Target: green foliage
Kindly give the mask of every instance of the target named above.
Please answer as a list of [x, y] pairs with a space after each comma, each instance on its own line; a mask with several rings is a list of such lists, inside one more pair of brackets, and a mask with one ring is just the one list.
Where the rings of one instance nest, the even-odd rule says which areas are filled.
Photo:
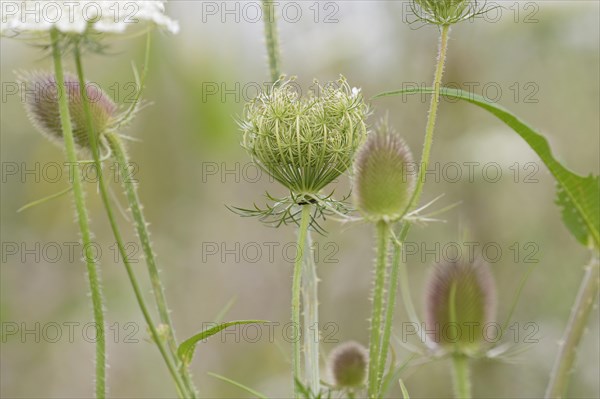
[[254, 396], [259, 399], [268, 399], [267, 396], [243, 384], [223, 376], [215, 373], [209, 373], [207, 374], [211, 376], [228, 383], [241, 389]]
[[216, 326], [207, 329], [191, 337], [180, 344], [177, 351], [177, 354], [179, 358], [185, 366], [189, 365], [193, 358], [195, 348], [198, 342], [210, 337], [231, 326], [247, 324], [263, 323], [268, 322], [263, 320], [241, 320], [239, 321], [234, 321], [222, 323]]
[[[586, 246], [594, 246], [600, 249], [600, 180], [598, 176], [590, 175], [586, 177], [575, 174], [564, 166], [555, 158], [545, 137], [526, 124], [508, 110], [479, 95], [456, 89], [441, 88], [441, 94], [445, 96], [464, 100], [485, 109], [497, 117], [510, 127], [525, 140], [541, 159], [554, 177], [557, 183], [557, 195], [556, 202], [561, 209], [563, 221], [578, 242]], [[392, 91], [379, 94], [375, 98], [404, 94], [425, 93], [434, 93], [432, 88], [411, 89]]]

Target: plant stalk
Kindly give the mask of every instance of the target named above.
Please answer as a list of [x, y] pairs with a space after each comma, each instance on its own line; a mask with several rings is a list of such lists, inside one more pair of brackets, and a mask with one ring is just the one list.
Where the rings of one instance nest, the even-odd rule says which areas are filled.
[[[180, 361], [177, 358], [177, 345], [174, 336], [174, 328], [168, 310], [161, 281], [159, 275], [154, 253], [151, 244], [145, 219], [135, 183], [132, 179], [128, 172], [129, 160], [124, 147], [120, 139], [117, 135], [111, 133], [106, 135], [108, 141], [119, 168], [121, 181], [124, 187], [136, 229], [137, 234], [142, 246], [160, 318], [161, 324], [167, 328], [163, 335], [174, 358], [179, 365]], [[194, 399], [197, 391], [193, 384], [188, 370], [184, 368], [180, 368], [182, 377], [187, 388], [188, 393]]]
[[374, 289], [370, 331], [369, 360], [368, 385], [368, 397], [373, 399], [378, 397], [378, 387], [380, 386], [379, 375], [379, 371], [381, 351], [381, 339], [382, 319], [384, 307], [384, 295], [388, 249], [389, 235], [389, 226], [387, 222], [383, 221], [379, 221], [376, 226], [377, 232], [377, 255], [375, 269]]
[[98, 142], [99, 138], [94, 126], [88, 98], [80, 48], [77, 44], [74, 49], [74, 56], [79, 83], [81, 97], [87, 124], [88, 138], [92, 152], [94, 162], [97, 171], [99, 190], [114, 237], [121, 257], [138, 303], [153, 339], [157, 345], [162, 356], [176, 384], [177, 390], [180, 397], [187, 397], [185, 387], [177, 371], [173, 358], [168, 352], [163, 340], [160, 336], [146, 304], [138, 282], [130, 262], [127, 252], [125, 248], [120, 230], [115, 218], [103, 173], [99, 155]]
[[320, 390], [319, 343], [320, 337], [319, 333], [318, 290], [318, 278], [312, 245], [313, 245], [310, 231], [308, 231], [306, 238], [306, 245], [304, 253], [304, 262], [302, 278], [303, 321], [305, 365], [305, 375], [311, 392], [318, 396]]
[[75, 147], [69, 109], [68, 98], [64, 81], [64, 76], [59, 38], [59, 33], [55, 28], [50, 32], [59, 106], [60, 117], [67, 160], [72, 167], [72, 184], [77, 216], [83, 244], [93, 307], [94, 320], [97, 327], [96, 348], [95, 383], [95, 392], [96, 398], [104, 398], [106, 394], [106, 377], [105, 330], [102, 291], [99, 271], [95, 262], [91, 244], [91, 234], [79, 167]]
[[468, 361], [468, 357], [464, 355], [460, 354], [455, 354], [452, 356], [453, 366], [453, 375], [454, 397], [457, 399], [471, 399], [471, 388], [469, 366]]
[[274, 9], [275, 5], [272, 0], [263, 0], [262, 4], [265, 28], [265, 37], [267, 50], [268, 54], [269, 68], [272, 82], [274, 83], [278, 81], [280, 77], [280, 67], [279, 42], [277, 28], [276, 14]]
[[297, 247], [298, 251], [295, 260], [293, 275], [292, 290], [292, 322], [293, 328], [297, 333], [293, 340], [292, 365], [294, 393], [296, 398], [301, 397], [296, 383], [302, 381], [300, 373], [301, 345], [300, 326], [300, 303], [304, 256], [311, 216], [311, 205], [302, 205], [301, 221], [298, 231]]
[[428, 168], [430, 155], [437, 116], [440, 97], [440, 90], [447, 53], [450, 25], [442, 25], [441, 30], [437, 63], [434, 75], [433, 85], [434, 91], [431, 99], [427, 123], [426, 126], [425, 137], [418, 177], [416, 187], [407, 208], [407, 212], [411, 210], [418, 205], [422, 193], [425, 180], [425, 176]]
[[578, 346], [585, 330], [590, 312], [598, 296], [600, 281], [600, 268], [598, 256], [594, 254], [592, 259], [586, 267], [585, 274], [580, 286], [578, 294], [569, 319], [551, 375], [550, 380], [545, 396], [547, 398], [565, 398], [566, 392], [570, 376], [572, 372]]

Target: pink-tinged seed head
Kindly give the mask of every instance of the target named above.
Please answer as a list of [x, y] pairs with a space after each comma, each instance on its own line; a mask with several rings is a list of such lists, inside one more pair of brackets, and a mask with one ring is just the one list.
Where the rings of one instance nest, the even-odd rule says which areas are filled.
[[[62, 141], [63, 133], [60, 117], [59, 106], [58, 86], [54, 75], [50, 73], [41, 72], [28, 74], [21, 77], [23, 96], [26, 106], [27, 113], [31, 121], [36, 128], [51, 139]], [[65, 74], [64, 79], [74, 139], [79, 148], [89, 148], [87, 121], [80, 89], [80, 85], [77, 77], [71, 74]], [[92, 122], [95, 134], [99, 136], [104, 134], [116, 117], [118, 108], [106, 93], [97, 85], [87, 81], [85, 87], [92, 117]]]

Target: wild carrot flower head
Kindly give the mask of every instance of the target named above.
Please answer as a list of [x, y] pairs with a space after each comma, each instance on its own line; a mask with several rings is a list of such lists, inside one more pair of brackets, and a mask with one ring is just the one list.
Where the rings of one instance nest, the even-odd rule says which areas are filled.
[[368, 109], [359, 90], [351, 88], [342, 77], [335, 85], [319, 86], [319, 95], [311, 95], [303, 97], [295, 90], [291, 80], [285, 81], [260, 95], [246, 106], [244, 120], [241, 124], [243, 132], [243, 145], [255, 162], [271, 176], [295, 194], [316, 194], [348, 169], [351, 164], [357, 149], [363, 142], [367, 134], [365, 120], [368, 113]]
[[359, 387], [364, 384], [367, 375], [368, 357], [368, 353], [365, 347], [358, 343], [353, 341], [349, 341], [338, 346], [330, 353], [329, 360], [329, 364], [330, 372], [337, 387], [344, 388], [354, 388]]
[[[52, 73], [37, 72], [24, 75], [20, 77], [27, 113], [34, 126], [41, 132], [51, 139], [62, 141], [63, 134], [60, 119], [58, 89], [55, 77]], [[118, 108], [108, 95], [101, 90], [97, 85], [87, 82], [85, 86], [92, 116], [92, 121], [95, 133], [100, 136], [106, 132], [117, 120], [117, 114]], [[89, 144], [88, 137], [87, 120], [84, 111], [79, 81], [75, 75], [65, 74], [65, 87], [68, 100], [74, 139], [77, 145], [82, 148], [88, 148]]]
[[165, 29], [173, 33], [177, 33], [179, 29], [178, 23], [165, 15], [164, 1], [154, 0], [150, 1], [82, 0], [71, 1], [61, 0], [53, 1], [25, 0], [23, 1], [3, 2], [2, 9], [2, 17], [0, 23], [0, 35], [21, 35], [34, 36], [46, 33], [54, 28], [63, 34], [79, 36], [85, 35], [113, 33], [122, 33], [131, 27], [140, 27], [145, 23], [149, 23]]
[[411, 153], [403, 139], [384, 122], [379, 127], [377, 131], [370, 135], [363, 147], [361, 148], [354, 164], [354, 193], [356, 206], [366, 219], [374, 221], [384, 220], [393, 221], [401, 217], [406, 210], [414, 190], [415, 182], [414, 165]]
[[427, 331], [434, 331], [433, 340], [437, 345], [451, 352], [467, 354], [472, 354], [477, 352], [485, 342], [487, 327], [494, 321], [496, 300], [495, 286], [492, 274], [488, 264], [479, 260], [475, 262], [445, 263], [437, 265], [430, 276], [426, 292], [426, 317]]
[[437, 25], [451, 25], [483, 14], [489, 10], [486, 6], [484, 0], [483, 4], [475, 0], [412, 0], [411, 5], [413, 12], [418, 19], [424, 22]]

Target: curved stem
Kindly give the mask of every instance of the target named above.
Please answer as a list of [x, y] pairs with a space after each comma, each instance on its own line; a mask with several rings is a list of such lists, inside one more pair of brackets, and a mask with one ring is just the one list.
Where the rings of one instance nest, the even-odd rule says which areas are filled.
[[96, 398], [104, 398], [106, 393], [106, 366], [105, 343], [105, 330], [103, 308], [103, 302], [99, 271], [95, 262], [91, 244], [91, 234], [81, 179], [81, 175], [78, 166], [78, 160], [76, 155], [67, 94], [65, 86], [61, 52], [59, 44], [59, 32], [55, 28], [51, 32], [52, 51], [56, 78], [60, 117], [64, 140], [67, 160], [72, 167], [72, 182], [74, 198], [79, 226], [81, 232], [93, 307], [94, 318], [98, 331], [96, 343], [95, 390]]
[[88, 138], [97, 172], [100, 193], [106, 212], [117, 246], [138, 303], [153, 339], [157, 345], [162, 356], [166, 363], [170, 373], [174, 380], [180, 397], [186, 397], [185, 392], [185, 387], [181, 378], [177, 371], [174, 360], [168, 352], [163, 340], [160, 336], [146, 304], [123, 242], [122, 236], [113, 211], [101, 166], [98, 147], [98, 135], [93, 124], [93, 120], [87, 95], [86, 82], [83, 70], [80, 48], [76, 45], [74, 49], [74, 55], [83, 107], [86, 119]]
[[280, 68], [279, 45], [277, 27], [276, 14], [274, 9], [275, 5], [272, 0], [263, 0], [262, 3], [265, 28], [265, 37], [268, 56], [270, 73], [272, 82], [277, 82], [280, 76]]
[[374, 291], [371, 320], [369, 354], [368, 393], [369, 398], [378, 398], [379, 376], [379, 361], [381, 353], [381, 339], [382, 319], [384, 304], [384, 295], [389, 235], [389, 225], [384, 221], [379, 221], [376, 226], [377, 230], [377, 255], [375, 269]]
[[468, 361], [468, 357], [464, 355], [458, 354], [452, 355], [453, 367], [453, 374], [454, 380], [453, 384], [454, 388], [454, 397], [457, 399], [471, 399], [471, 390], [470, 375]]
[[319, 335], [318, 288], [318, 278], [314, 256], [312, 249], [312, 238], [309, 230], [306, 237], [306, 246], [304, 252], [304, 263], [302, 279], [303, 319], [305, 366], [305, 375], [308, 381], [308, 385], [313, 394], [318, 395], [320, 388], [319, 347]]
[[425, 176], [428, 168], [430, 155], [435, 127], [440, 96], [440, 90], [443, 74], [447, 53], [448, 41], [450, 26], [445, 24], [441, 29], [438, 57], [433, 84], [434, 92], [431, 99], [428, 118], [426, 127], [424, 144], [416, 187], [410, 202], [407, 208], [407, 212], [411, 210], [418, 205], [425, 181]]
[[311, 215], [311, 205], [303, 205], [300, 225], [298, 231], [297, 247], [298, 251], [295, 261], [293, 274], [292, 291], [292, 324], [297, 333], [293, 340], [292, 362], [293, 382], [295, 397], [299, 398], [300, 394], [296, 383], [302, 381], [300, 373], [301, 344], [300, 329], [300, 303], [302, 276], [302, 268], [304, 260], [304, 255]]
[[590, 263], [586, 268], [586, 271], [583, 279], [563, 338], [561, 342], [561, 346], [553, 368], [550, 381], [545, 396], [547, 398], [565, 398], [566, 390], [576, 355], [576, 351], [587, 324], [589, 314], [597, 298], [599, 289], [600, 279], [600, 270], [599, 259], [595, 253]]
[[[142, 207], [140, 202], [135, 183], [132, 179], [128, 170], [129, 160], [123, 145], [121, 141], [117, 135], [111, 133], [106, 135], [106, 137], [112, 150], [118, 165], [120, 173], [121, 181], [124, 187], [136, 229], [137, 234], [140, 240], [144, 254], [159, 314], [160, 320], [166, 331], [163, 333], [169, 348], [176, 360], [177, 346], [174, 336], [174, 330], [168, 310], [161, 281], [159, 275], [154, 253], [151, 244], [145, 218], [142, 211]], [[188, 388], [188, 393], [194, 398], [197, 394], [187, 369], [183, 368], [181, 370], [183, 380]]]

